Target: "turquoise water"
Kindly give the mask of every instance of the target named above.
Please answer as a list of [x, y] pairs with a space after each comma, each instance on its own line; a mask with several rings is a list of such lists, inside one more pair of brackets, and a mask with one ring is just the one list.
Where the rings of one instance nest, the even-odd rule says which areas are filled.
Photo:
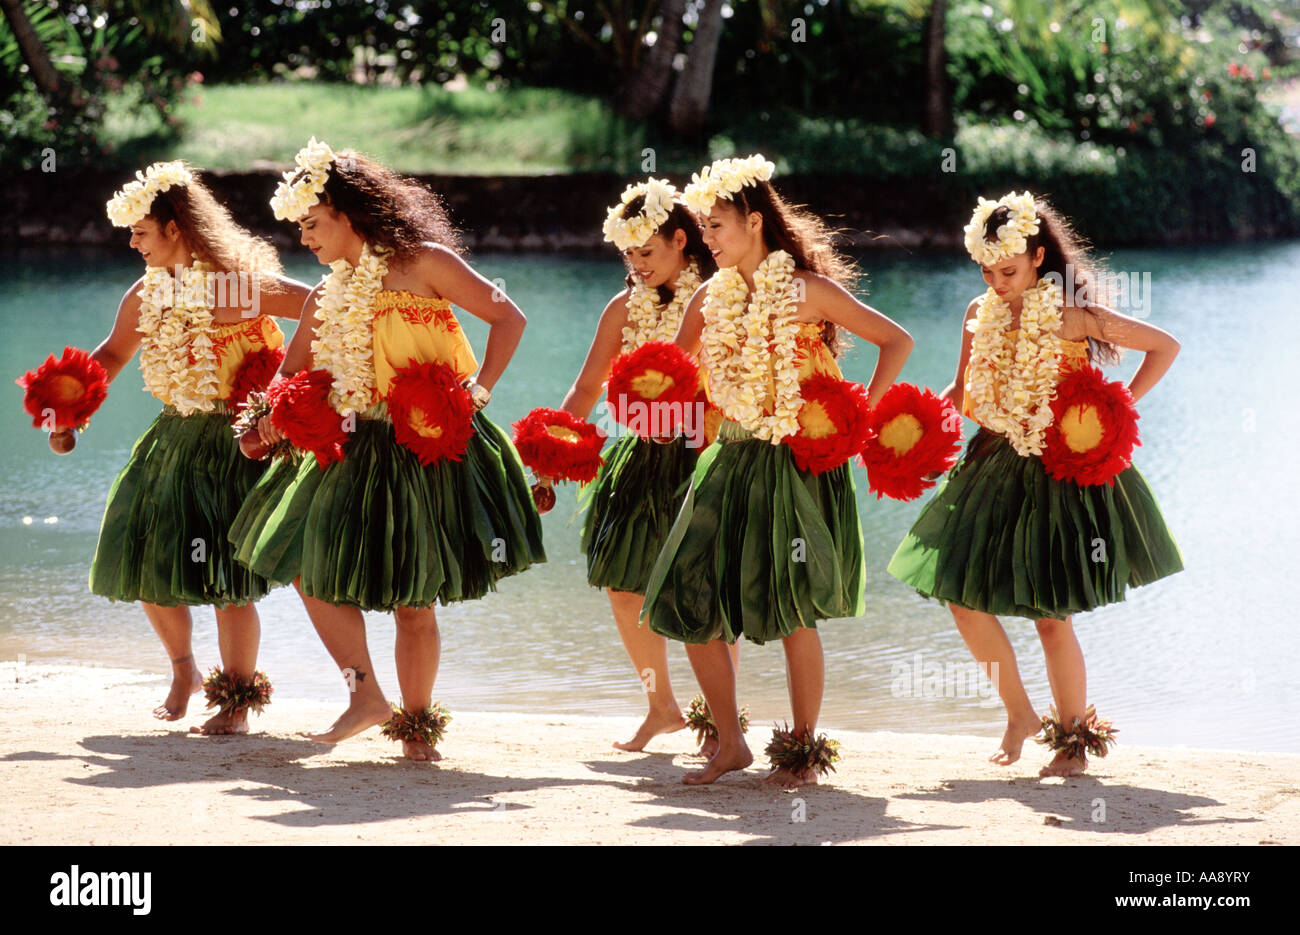
[[[1300, 752], [1300, 667], [1289, 588], [1300, 570], [1294, 471], [1300, 456], [1300, 419], [1294, 401], [1297, 243], [1118, 252], [1109, 259], [1114, 270], [1151, 272], [1150, 320], [1179, 336], [1184, 349], [1169, 376], [1141, 403], [1143, 447], [1135, 453], [1186, 556], [1186, 572], [1134, 592], [1126, 602], [1076, 618], [1089, 669], [1089, 697], [1131, 743]], [[0, 374], [5, 375], [0, 424], [0, 658], [92, 663], [167, 672], [166, 657], [139, 609], [91, 596], [85, 582], [106, 494], [119, 467], [158, 409], [133, 366], [124, 371], [72, 456], [56, 458], [20, 409], [21, 391], [9, 381], [68, 343], [90, 349], [106, 334], [122, 292], [142, 270], [126, 248], [110, 252], [40, 251], [0, 254]], [[485, 600], [439, 609], [444, 651], [436, 693], [455, 710], [521, 710], [637, 715], [643, 699], [613, 625], [605, 596], [585, 583], [574, 491], [568, 486], [544, 521], [549, 563], [510, 580]], [[969, 657], [943, 606], [922, 600], [883, 571], [922, 503], [877, 502], [855, 467], [868, 564], [866, 616], [822, 625], [827, 664], [826, 727], [999, 734], [1000, 708], [969, 676]], [[504, 427], [535, 405], [558, 405], [581, 364], [599, 312], [621, 281], [615, 258], [483, 255], [473, 261], [488, 278], [497, 278], [530, 319], [527, 333], [487, 412]], [[901, 379], [941, 388], [953, 377], [963, 308], [984, 286], [971, 262], [950, 256], [867, 255], [869, 302], [907, 327], [918, 343]], [[343, 685], [292, 592], [280, 589], [260, 604], [264, 632], [262, 662], [283, 694], [343, 701]], [[740, 691], [761, 724], [788, 716], [781, 649], [744, 646]], [[1031, 697], [1045, 710], [1050, 696], [1033, 626], [1024, 620], [1008, 621]], [[369, 616], [373, 653], [385, 685], [395, 697], [390, 617]], [[211, 611], [196, 610], [195, 651], [204, 668], [218, 661]], [[848, 378], [866, 381], [876, 358], [874, 347], [858, 343], [841, 362]], [[670, 659], [677, 695], [683, 703], [696, 691], [683, 651], [673, 645]], [[322, 267], [295, 255], [289, 272], [314, 282]], [[481, 356], [487, 327], [463, 314], [466, 329]], [[1141, 355], [1131, 355], [1109, 375], [1128, 379]]]

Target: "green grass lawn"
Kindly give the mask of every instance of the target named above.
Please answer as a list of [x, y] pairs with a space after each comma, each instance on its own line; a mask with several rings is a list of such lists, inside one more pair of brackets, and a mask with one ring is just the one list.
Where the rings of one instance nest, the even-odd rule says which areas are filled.
[[439, 88], [382, 88], [306, 82], [236, 86], [190, 87], [174, 112], [181, 123], [179, 137], [165, 132], [160, 121], [128, 99], [119, 99], [111, 106], [106, 128], [118, 156], [128, 161], [183, 158], [205, 168], [244, 170], [268, 163], [285, 164], [313, 134], [337, 149], [354, 147], [401, 171], [413, 173], [490, 174], [541, 174], [603, 169], [622, 171], [637, 166], [644, 138], [644, 128], [616, 117], [602, 101], [556, 90], [523, 88], [491, 91], [474, 87], [452, 92]]

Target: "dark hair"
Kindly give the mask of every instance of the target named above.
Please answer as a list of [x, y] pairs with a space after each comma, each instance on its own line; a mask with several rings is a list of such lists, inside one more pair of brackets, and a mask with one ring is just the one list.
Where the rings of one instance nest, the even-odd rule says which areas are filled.
[[[668, 216], [654, 233], [670, 242], [677, 230], [682, 230], [686, 237], [686, 244], [683, 250], [688, 263], [695, 259], [702, 280], [707, 280], [716, 272], [717, 266], [711, 252], [705, 244], [699, 226], [685, 206], [679, 203], [674, 203]], [[637, 195], [623, 207], [621, 217], [625, 219], [632, 218], [644, 208], [645, 195]], [[674, 291], [665, 284], [661, 284], [657, 289], [660, 306], [672, 301]], [[628, 289], [633, 288], [636, 281], [630, 270], [625, 280]]]
[[415, 179], [401, 175], [352, 150], [345, 150], [335, 154], [324, 188], [322, 201], [347, 217], [354, 230], [370, 245], [388, 247], [399, 262], [414, 257], [430, 242], [438, 243], [458, 254], [464, 253], [458, 232], [452, 223], [440, 196]]
[[211, 264], [217, 272], [247, 272], [267, 275], [267, 281], [261, 284], [265, 291], [274, 292], [281, 288], [276, 276], [283, 272], [276, 250], [269, 242], [255, 236], [234, 221], [226, 208], [217, 201], [209, 189], [198, 179], [194, 169], [187, 166], [194, 178], [184, 185], [175, 185], [155, 196], [147, 214], [163, 229], [173, 221], [192, 253], [200, 260]]
[[[1032, 256], [1039, 246], [1044, 247], [1044, 257], [1039, 269], [1039, 278], [1052, 273], [1056, 274], [1067, 293], [1077, 294], [1086, 288], [1090, 295], [1101, 270], [1090, 254], [1086, 242], [1076, 233], [1068, 220], [1041, 198], [1035, 198], [1035, 212], [1041, 222], [1039, 232], [1027, 238], [1027, 252]], [[1113, 343], [1088, 337], [1089, 361], [1105, 365], [1117, 363], [1121, 357], [1121, 350]], [[1010, 220], [1010, 210], [1005, 206], [999, 206], [990, 216], [985, 227], [985, 240], [991, 243], [997, 241], [997, 228]], [[1097, 319], [1104, 331], [1104, 324], [1096, 314], [1086, 307], [1081, 310]], [[1067, 280], [1067, 271], [1072, 274], [1072, 282]]]
[[[804, 208], [787, 203], [767, 181], [759, 181], [722, 200], [746, 216], [751, 212], [758, 212], [762, 219], [762, 232], [765, 245], [769, 251], [784, 250], [794, 258], [796, 268], [823, 275], [851, 292], [858, 279], [858, 271], [848, 259], [836, 251], [833, 245], [834, 232], [819, 218]], [[834, 322], [824, 321], [822, 325], [822, 340], [835, 357], [839, 357], [847, 347], [847, 343], [841, 336]]]

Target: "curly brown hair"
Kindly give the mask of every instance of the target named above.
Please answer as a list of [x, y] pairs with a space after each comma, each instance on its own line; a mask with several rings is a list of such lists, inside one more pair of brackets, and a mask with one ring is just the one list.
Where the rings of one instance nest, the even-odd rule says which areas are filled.
[[[688, 262], [695, 259], [702, 280], [706, 280], [716, 272], [717, 264], [703, 239], [700, 228], [687, 208], [679, 203], [674, 203], [668, 216], [655, 232], [669, 242], [678, 229], [686, 234], [686, 244], [683, 250]], [[620, 217], [627, 219], [639, 214], [644, 205], [645, 195], [638, 195], [624, 206]], [[672, 300], [674, 292], [664, 284], [657, 287], [659, 305], [665, 305]], [[634, 288], [636, 279], [630, 270], [625, 280], [628, 289]]]
[[[417, 180], [394, 172], [355, 150], [343, 150], [336, 153], [320, 200], [346, 216], [355, 231], [371, 246], [381, 246], [392, 250], [394, 259], [399, 262], [413, 258], [431, 242], [444, 246], [459, 255], [465, 253], [459, 234], [452, 222], [441, 197]], [[301, 177], [301, 173], [290, 181], [295, 185]]]
[[[758, 181], [725, 198], [719, 199], [740, 212], [743, 218], [753, 211], [761, 215], [764, 244], [769, 251], [784, 250], [794, 258], [796, 268], [825, 276], [852, 293], [860, 275], [855, 265], [835, 249], [833, 241], [836, 232], [803, 206], [797, 206], [786, 202], [768, 181]], [[839, 357], [849, 345], [833, 322], [823, 321], [822, 340], [835, 357]]]
[[[1050, 274], [1056, 274], [1067, 293], [1077, 294], [1086, 289], [1091, 292], [1091, 286], [1103, 272], [1100, 264], [1092, 256], [1086, 242], [1074, 229], [1071, 223], [1043, 198], [1036, 196], [1034, 204], [1036, 214], [1041, 222], [1039, 232], [1027, 238], [1027, 251], [1032, 255], [1040, 245], [1044, 248], [1044, 259], [1039, 268], [1039, 279]], [[1114, 343], [1088, 337], [1090, 362], [1106, 365], [1117, 363], [1121, 358], [1121, 351]], [[1000, 206], [992, 212], [985, 226], [985, 240], [990, 243], [997, 242], [997, 229], [1011, 219], [1010, 210], [1005, 206]], [[1099, 317], [1087, 307], [1080, 309], [1102, 324]], [[1067, 280], [1067, 273], [1071, 274], [1072, 280]]]
[[173, 221], [192, 253], [201, 261], [209, 263], [219, 272], [244, 272], [266, 275], [265, 291], [274, 292], [282, 288], [276, 278], [284, 272], [276, 250], [268, 241], [257, 237], [235, 222], [224, 205], [218, 202], [204, 183], [198, 179], [196, 170], [187, 165], [194, 180], [184, 185], [176, 185], [156, 195], [150, 207], [148, 216], [163, 228]]

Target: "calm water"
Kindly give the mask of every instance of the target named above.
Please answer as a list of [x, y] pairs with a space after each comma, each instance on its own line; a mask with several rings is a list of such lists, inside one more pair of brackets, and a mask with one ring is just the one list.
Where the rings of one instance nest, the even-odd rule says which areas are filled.
[[[1299, 573], [1295, 470], [1300, 454], [1300, 417], [1295, 406], [1294, 290], [1300, 243], [1124, 252], [1110, 258], [1113, 269], [1152, 273], [1150, 320], [1178, 335], [1184, 348], [1172, 372], [1142, 403], [1143, 446], [1137, 457], [1185, 554], [1187, 570], [1075, 621], [1089, 666], [1089, 696], [1132, 743], [1300, 752], [1300, 660], [1290, 588]], [[0, 374], [5, 376], [0, 409], [0, 635], [0, 659], [81, 662], [167, 671], [165, 655], [138, 608], [91, 596], [85, 583], [105, 498], [112, 480], [157, 409], [134, 366], [125, 370], [73, 455], [57, 459], [20, 409], [21, 391], [9, 381], [68, 343], [90, 349], [105, 335], [123, 290], [141, 271], [126, 249], [107, 253], [52, 251], [0, 254]], [[436, 695], [455, 708], [638, 714], [643, 701], [601, 592], [587, 586], [578, 545], [580, 523], [571, 486], [544, 520], [549, 563], [512, 579], [484, 600], [439, 609], [444, 651]], [[967, 680], [969, 658], [943, 606], [922, 600], [884, 572], [887, 559], [922, 505], [868, 499], [864, 474], [855, 467], [868, 563], [866, 616], [822, 625], [829, 677], [823, 719], [827, 727], [999, 734], [1000, 706]], [[558, 405], [581, 364], [599, 312], [621, 281], [615, 259], [482, 255], [474, 263], [489, 278], [500, 277], [531, 323], [488, 413], [505, 426], [536, 405]], [[870, 303], [900, 321], [918, 341], [901, 379], [940, 388], [952, 378], [964, 305], [984, 288], [973, 265], [962, 258], [867, 256]], [[264, 599], [262, 664], [284, 694], [343, 701], [339, 679], [291, 590]], [[740, 693], [761, 723], [788, 716], [781, 649], [744, 646]], [[1012, 619], [1008, 624], [1032, 698], [1044, 710], [1051, 696], [1032, 624]], [[391, 618], [369, 615], [374, 657], [394, 698]], [[196, 611], [196, 652], [204, 668], [218, 661], [211, 611]], [[846, 377], [865, 382], [875, 361], [874, 347], [858, 344], [842, 362]], [[670, 658], [677, 696], [684, 703], [696, 690], [684, 653], [674, 644]], [[308, 258], [292, 257], [290, 273], [314, 282], [321, 268]], [[461, 317], [480, 355], [487, 328], [466, 314]], [[1139, 362], [1134, 354], [1110, 374], [1127, 380]]]

